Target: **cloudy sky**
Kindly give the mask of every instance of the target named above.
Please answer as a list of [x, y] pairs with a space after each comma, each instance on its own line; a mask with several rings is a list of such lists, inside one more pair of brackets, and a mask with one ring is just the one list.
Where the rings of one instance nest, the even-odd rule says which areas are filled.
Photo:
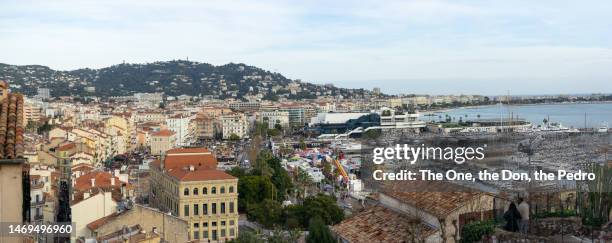
[[316, 83], [335, 83], [341, 86], [370, 88], [376, 86], [389, 92], [445, 94], [450, 93], [519, 94], [612, 92], [612, 4], [609, 0], [595, 1], [495, 1], [428, 0], [416, 1], [372, 0], [359, 1], [341, 0], [282, 1], [278, 0], [236, 1], [171, 1], [167, 0], [129, 1], [56, 1], [0, 0], [0, 62], [12, 64], [41, 64], [65, 71], [85, 67], [99, 68], [123, 62], [140, 63], [187, 58], [219, 65], [231, 62], [241, 62], [281, 73], [288, 77]]

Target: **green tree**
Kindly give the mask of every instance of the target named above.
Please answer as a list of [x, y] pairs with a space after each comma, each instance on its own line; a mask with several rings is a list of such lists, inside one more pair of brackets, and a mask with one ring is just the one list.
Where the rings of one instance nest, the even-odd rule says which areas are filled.
[[240, 140], [240, 138], [237, 134], [233, 133], [231, 135], [230, 133], [229, 140], [235, 141]]
[[262, 239], [252, 231], [241, 230], [237, 238], [233, 240], [232, 240], [228, 242], [239, 243], [262, 243], [266, 242]]
[[297, 192], [297, 199], [301, 198], [303, 199], [307, 194], [307, 189], [312, 183], [312, 179], [308, 173], [299, 167], [296, 168], [298, 168], [296, 172], [295, 178], [296, 184], [299, 186], [295, 189], [299, 190]]
[[335, 241], [328, 227], [320, 217], [317, 216], [313, 218], [310, 221], [308, 229], [309, 233], [306, 239], [306, 243], [334, 243]]
[[247, 210], [247, 217], [252, 220], [254, 220], [266, 227], [272, 227], [273, 225], [277, 225], [281, 223], [281, 218], [283, 211], [281, 204], [277, 201], [269, 199], [264, 199], [262, 202], [254, 204], [249, 204]]

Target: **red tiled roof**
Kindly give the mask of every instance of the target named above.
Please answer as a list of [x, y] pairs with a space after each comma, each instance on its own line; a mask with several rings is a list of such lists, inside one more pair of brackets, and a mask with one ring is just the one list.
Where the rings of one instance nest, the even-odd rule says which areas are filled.
[[57, 148], [56, 150], [59, 151], [67, 151], [75, 148], [77, 146], [73, 143], [69, 143], [64, 145], [63, 145]]
[[[216, 170], [217, 165], [217, 161], [213, 154], [206, 148], [178, 148], [167, 151], [164, 162], [164, 170], [171, 176], [181, 181], [221, 180], [234, 179], [236, 178], [222, 171]], [[160, 160], [152, 161], [152, 166], [160, 169]]]
[[10, 93], [0, 104], [0, 160], [5, 159], [9, 160], [23, 158], [23, 154], [25, 150], [24, 143], [23, 111], [24, 104], [23, 97], [21, 94], [16, 94]]
[[176, 133], [170, 130], [165, 129], [161, 130], [150, 135], [153, 136], [159, 136], [168, 137], [173, 135], [176, 134]]
[[425, 237], [432, 235], [436, 230], [425, 225], [420, 220], [384, 207], [379, 205], [367, 209], [340, 223], [332, 227], [332, 230], [342, 238], [352, 243], [387, 242], [423, 242]]
[[485, 194], [485, 192], [477, 191], [454, 184], [445, 182], [421, 181], [416, 181], [409, 183], [388, 183], [383, 189], [382, 194], [392, 197], [399, 201], [413, 206], [437, 217], [445, 217], [450, 213], [461, 207], [478, 196]]
[[169, 175], [176, 178], [181, 181], [196, 181], [217, 180], [221, 180], [236, 179], [236, 178], [222, 171], [214, 169], [197, 169], [197, 168], [192, 171], [188, 168], [181, 168], [179, 169], [173, 169], [168, 171]]
[[101, 226], [105, 224], [112, 219], [119, 215], [119, 213], [115, 213], [109, 215], [98, 219], [88, 224], [87, 223], [87, 228], [88, 228], [93, 231], [94, 230], [98, 229]]
[[94, 187], [103, 188], [109, 188], [114, 187], [119, 188], [122, 183], [125, 184], [125, 182], [120, 182], [119, 178], [115, 177], [115, 184], [113, 187], [111, 184], [111, 177], [114, 177], [108, 172], [97, 171], [88, 173], [79, 177], [75, 180], [75, 184], [74, 188], [75, 190], [84, 191], [92, 188], [91, 181], [92, 178], [95, 178], [95, 183]]

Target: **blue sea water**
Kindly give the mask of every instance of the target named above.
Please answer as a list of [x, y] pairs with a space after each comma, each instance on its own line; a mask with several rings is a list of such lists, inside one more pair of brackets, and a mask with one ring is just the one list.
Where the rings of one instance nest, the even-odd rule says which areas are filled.
[[440, 115], [444, 120], [446, 114], [458, 120], [461, 116], [463, 120], [470, 120], [477, 119], [479, 114], [481, 119], [487, 118], [490, 119], [508, 118], [512, 117], [526, 120], [536, 124], [542, 124], [544, 119], [554, 122], [559, 122], [565, 126], [569, 127], [580, 128], [589, 127], [587, 128], [598, 127], [605, 122], [609, 125], [612, 125], [612, 103], [585, 104], [573, 103], [565, 104], [545, 104], [523, 105], [496, 105], [472, 107], [461, 108], [438, 112], [434, 112], [435, 116], [422, 116], [422, 120], [438, 120]]

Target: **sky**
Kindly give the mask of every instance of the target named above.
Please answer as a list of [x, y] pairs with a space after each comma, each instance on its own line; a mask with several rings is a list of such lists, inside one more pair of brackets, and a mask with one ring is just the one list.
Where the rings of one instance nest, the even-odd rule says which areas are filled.
[[528, 94], [612, 92], [612, 3], [608, 0], [597, 1], [531, 0], [502, 1], [422, 0], [418, 1], [374, 0], [320, 0], [300, 1], [262, 0], [252, 1], [234, 0], [169, 1], [165, 0], [117, 1], [113, 0], [91, 1], [56, 1], [0, 0], [0, 63], [21, 65], [38, 64], [61, 70], [70, 70], [87, 67], [100, 68], [123, 62], [136, 63], [184, 59], [220, 65], [231, 62], [248, 64], [281, 73], [289, 78], [316, 83], [332, 83], [342, 87], [365, 88], [379, 87], [387, 93], [454, 94]]

